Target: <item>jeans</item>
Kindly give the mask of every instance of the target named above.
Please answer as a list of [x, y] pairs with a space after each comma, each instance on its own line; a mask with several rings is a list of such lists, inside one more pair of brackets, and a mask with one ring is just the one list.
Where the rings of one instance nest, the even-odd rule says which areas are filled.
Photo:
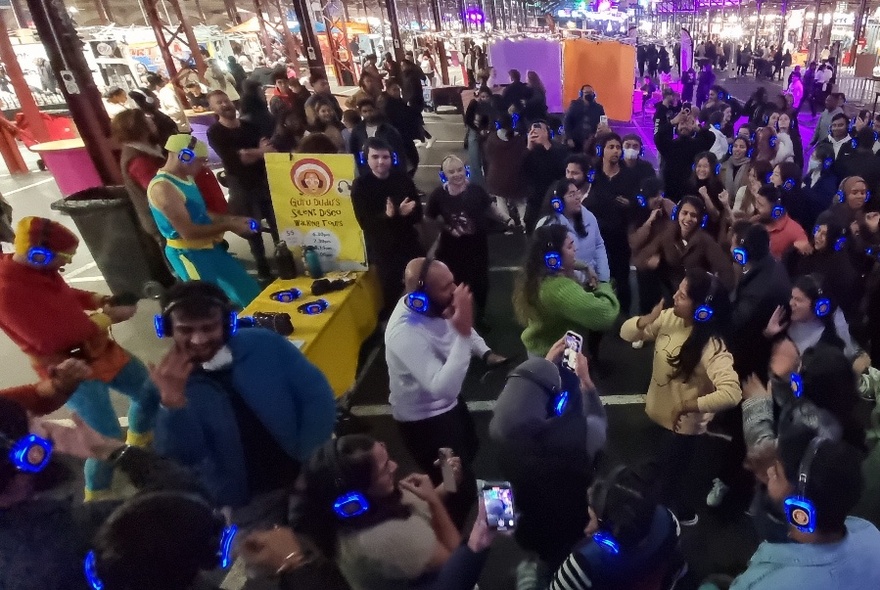
[[220, 287], [236, 307], [243, 308], [259, 295], [261, 290], [259, 284], [249, 275], [241, 264], [219, 246], [208, 249], [178, 249], [166, 245], [166, 256], [177, 275], [184, 281], [201, 280], [212, 283]]
[[[122, 431], [110, 399], [109, 391], [110, 387], [131, 399], [128, 415], [130, 433], [141, 435], [151, 432], [155, 422], [160, 400], [158, 392], [150, 379], [146, 368], [141, 361], [133, 357], [108, 384], [95, 379], [82, 382], [68, 401], [66, 405], [69, 409], [79, 414], [88, 425], [104, 436], [121, 438]], [[97, 491], [110, 489], [114, 470], [111, 464], [95, 459], [88, 459], [85, 463], [85, 473], [86, 487], [87, 491]]]

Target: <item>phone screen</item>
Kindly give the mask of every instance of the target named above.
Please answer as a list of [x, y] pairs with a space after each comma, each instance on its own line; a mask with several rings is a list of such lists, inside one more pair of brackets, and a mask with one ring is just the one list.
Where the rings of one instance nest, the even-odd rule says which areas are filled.
[[565, 347], [562, 359], [562, 366], [575, 373], [577, 364], [577, 355], [582, 350], [583, 340], [582, 336], [569, 330], [565, 336]]
[[489, 527], [498, 530], [510, 530], [516, 527], [516, 520], [514, 504], [513, 493], [509, 483], [505, 482], [488, 482], [483, 485], [481, 492], [486, 510], [487, 523]]
[[604, 115], [600, 116], [600, 123], [603, 124], [607, 124], [608, 122], [608, 117]]

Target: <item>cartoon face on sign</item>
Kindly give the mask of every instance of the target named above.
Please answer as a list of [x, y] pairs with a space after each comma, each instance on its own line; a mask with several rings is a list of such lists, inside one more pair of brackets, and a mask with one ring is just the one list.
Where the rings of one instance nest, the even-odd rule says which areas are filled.
[[307, 158], [296, 163], [292, 168], [290, 173], [292, 182], [296, 188], [301, 194], [311, 196], [321, 196], [327, 194], [333, 186], [333, 176], [329, 167], [321, 161], [311, 158]]

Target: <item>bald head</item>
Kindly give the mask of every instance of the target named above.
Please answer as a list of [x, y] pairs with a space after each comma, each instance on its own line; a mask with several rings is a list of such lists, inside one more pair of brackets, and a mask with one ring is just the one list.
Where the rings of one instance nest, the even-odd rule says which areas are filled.
[[[453, 282], [453, 275], [446, 265], [442, 261], [434, 260], [430, 265], [425, 281], [425, 287], [433, 297], [435, 292], [447, 284]], [[406, 266], [404, 278], [404, 283], [407, 291], [412, 291], [418, 288], [419, 278], [427, 261], [426, 257], [422, 257], [411, 260]]]

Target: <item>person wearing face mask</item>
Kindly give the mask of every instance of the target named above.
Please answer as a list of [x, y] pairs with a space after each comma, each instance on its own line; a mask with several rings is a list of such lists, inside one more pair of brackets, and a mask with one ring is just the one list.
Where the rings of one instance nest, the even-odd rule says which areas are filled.
[[629, 219], [637, 205], [635, 197], [638, 190], [638, 181], [632, 170], [621, 164], [622, 143], [620, 136], [614, 133], [610, 133], [601, 137], [597, 145], [598, 152], [601, 157], [600, 163], [592, 172], [593, 178], [582, 202], [596, 217], [609, 254], [608, 260], [612, 277], [615, 282], [615, 288], [623, 312], [628, 315], [630, 311], [631, 293], [629, 283], [630, 253], [627, 235]]
[[194, 281], [177, 285], [168, 291], [160, 321], [161, 334], [173, 340], [171, 348], [157, 365], [150, 368], [150, 376], [158, 389], [162, 404], [157, 423], [156, 447], [160, 454], [194, 469], [216, 504], [239, 508], [257, 499], [283, 513], [288, 490], [298, 476], [301, 463], [330, 438], [335, 420], [335, 397], [324, 375], [285, 337], [263, 328], [233, 329], [230, 302], [220, 289], [206, 282]]
[[637, 269], [659, 270], [661, 280], [667, 285], [677, 285], [682, 279], [689, 268], [704, 268], [717, 275], [722, 285], [727, 289], [732, 289], [734, 285], [733, 271], [729, 258], [715, 239], [700, 228], [707, 214], [703, 200], [697, 197], [687, 196], [679, 202], [674, 212], [674, 224], [670, 225], [642, 248], [634, 260]]
[[527, 199], [524, 221], [526, 232], [531, 234], [539, 217], [539, 212], [548, 188], [555, 181], [565, 174], [565, 160], [568, 154], [567, 148], [551, 140], [549, 127], [545, 121], [535, 121], [530, 125], [527, 146], [528, 152], [523, 163], [523, 177], [529, 185], [529, 195]]
[[[749, 173], [751, 169], [750, 152], [751, 147], [748, 138], [736, 137], [731, 144], [730, 153], [730, 157], [723, 162], [720, 176], [725, 189], [729, 195], [737, 195], [740, 189], [746, 186], [749, 180]], [[734, 205], [733, 210], [736, 215], [736, 209]]]
[[575, 242], [564, 225], [551, 224], [536, 229], [529, 245], [523, 270], [518, 279], [513, 293], [513, 304], [517, 319], [524, 328], [521, 338], [530, 355], [543, 357], [568, 329], [581, 334], [606, 330], [613, 324], [620, 312], [620, 305], [609, 283], [599, 283], [594, 290], [586, 290], [577, 279]]
[[483, 188], [470, 182], [465, 165], [457, 156], [449, 155], [441, 163], [441, 179], [444, 183], [432, 192], [429, 197], [425, 213], [428, 218], [438, 221], [442, 228], [435, 259], [445, 263], [452, 272], [456, 282], [470, 286], [476, 304], [478, 323], [485, 311], [489, 284], [488, 222], [490, 217], [506, 224], [513, 223], [509, 217], [503, 218], [493, 206], [492, 199]]
[[568, 145], [574, 152], [582, 152], [584, 144], [596, 131], [599, 125], [601, 117], [605, 115], [604, 107], [596, 100], [596, 93], [592, 86], [588, 84], [581, 88], [579, 98], [571, 102], [565, 115], [564, 124], [564, 129]]
[[643, 150], [642, 138], [637, 134], [632, 133], [622, 137], [623, 155], [622, 161], [626, 168], [630, 170], [639, 185], [648, 177], [656, 176], [656, 172], [651, 164], [641, 158]]
[[523, 163], [528, 153], [526, 136], [515, 132], [511, 115], [504, 112], [499, 114], [494, 131], [490, 130], [484, 148], [484, 154], [487, 168], [486, 177], [486, 189], [495, 198], [500, 211], [513, 218], [517, 228], [522, 229], [526, 203], [526, 194], [525, 183], [522, 177]]
[[385, 333], [386, 358], [389, 374], [391, 412], [404, 443], [418, 466], [437, 486], [442, 480], [441, 470], [435, 463], [440, 448], [449, 448], [462, 459], [463, 485], [454, 504], [449, 504], [451, 518], [460, 529], [476, 497], [475, 477], [471, 467], [479, 445], [473, 419], [461, 395], [461, 388], [472, 358], [481, 358], [490, 368], [506, 362], [505, 358], [493, 352], [473, 327], [473, 298], [468, 285], [455, 283], [452, 272], [444, 263], [428, 257], [411, 260], [404, 271], [404, 282], [407, 294], [400, 298], [389, 319]]
[[595, 216], [581, 204], [581, 194], [575, 182], [568, 179], [557, 181], [548, 193], [541, 211], [542, 216], [536, 227], [552, 224], [565, 225], [576, 244], [576, 261], [581, 264], [581, 282], [593, 288], [600, 282], [608, 282], [611, 278], [605, 244]]
[[[668, 124], [662, 122], [655, 131], [654, 140], [660, 155], [663, 159], [664, 165], [662, 175], [668, 198], [676, 202], [687, 194], [685, 187], [692, 170], [694, 159], [698, 153], [709, 150], [715, 142], [715, 136], [706, 128], [698, 130], [695, 120], [689, 110], [684, 109], [670, 120]], [[677, 126], [678, 137], [674, 137], [673, 130]]]
[[731, 313], [728, 293], [717, 277], [697, 266], [687, 270], [673, 298], [673, 308], [664, 310], [664, 303], [660, 301], [648, 315], [629, 318], [621, 327], [619, 336], [626, 341], [655, 341], [652, 377], [647, 391], [646, 414], [652, 420], [657, 449], [656, 461], [661, 475], [658, 499], [672, 508], [681, 526], [694, 526], [698, 521], [694, 486], [688, 473], [707, 425], [715, 413], [734, 407], [740, 402], [742, 392], [733, 364], [733, 358], [726, 346], [721, 333]]

